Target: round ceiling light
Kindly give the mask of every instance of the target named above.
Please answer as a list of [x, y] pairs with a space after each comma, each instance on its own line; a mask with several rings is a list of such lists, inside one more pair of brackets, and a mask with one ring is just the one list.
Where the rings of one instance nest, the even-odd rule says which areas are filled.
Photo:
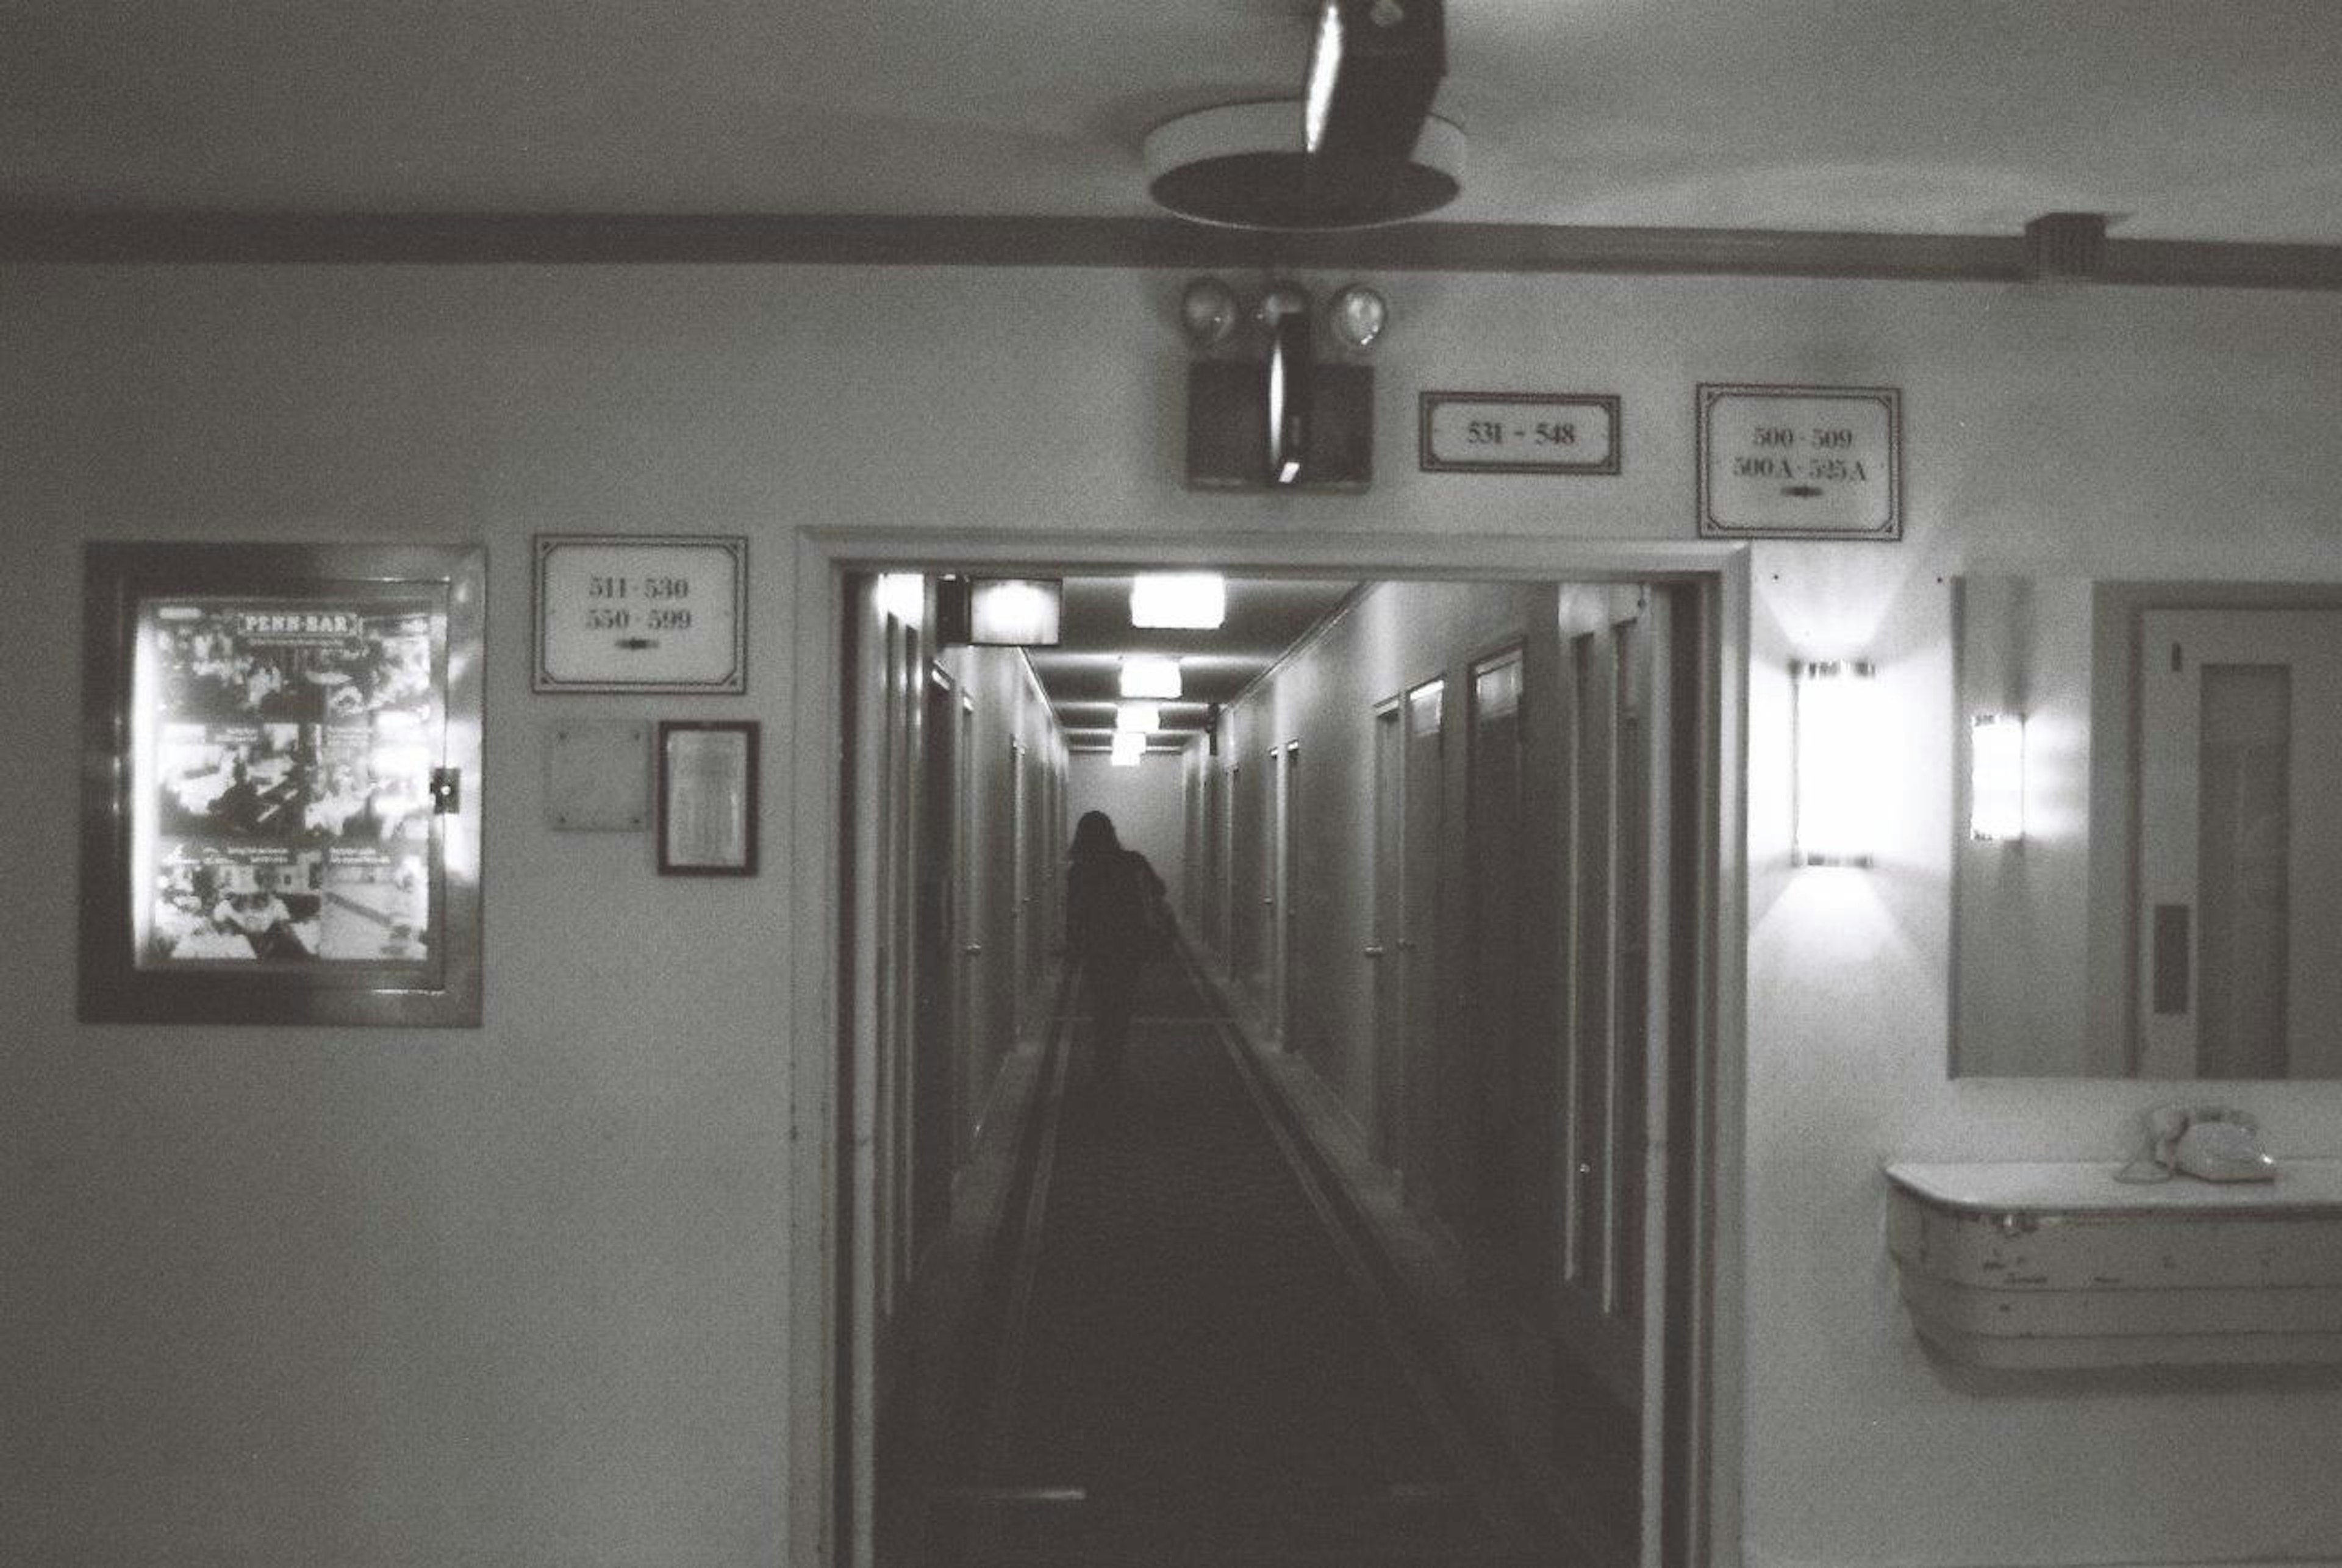
[[1169, 120], [1148, 133], [1142, 149], [1150, 198], [1174, 213], [1197, 221], [1249, 229], [1321, 230], [1361, 227], [1416, 218], [1449, 204], [1460, 192], [1465, 138], [1460, 127], [1436, 115], [1428, 117], [1407, 161], [1396, 171], [1386, 188], [1364, 195], [1353, 191], [1313, 188], [1303, 143], [1303, 105], [1297, 98], [1221, 105]]

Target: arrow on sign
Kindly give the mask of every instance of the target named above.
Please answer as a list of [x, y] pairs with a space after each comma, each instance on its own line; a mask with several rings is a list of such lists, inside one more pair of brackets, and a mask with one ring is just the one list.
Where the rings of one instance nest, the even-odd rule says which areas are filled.
[[1808, 484], [1799, 484], [1783, 487], [1782, 494], [1787, 496], [1797, 498], [1814, 498], [1821, 496], [1824, 493], [1819, 487]]
[[619, 649], [628, 651], [642, 651], [654, 650], [660, 646], [659, 640], [644, 637], [627, 637], [616, 640], [614, 645]]

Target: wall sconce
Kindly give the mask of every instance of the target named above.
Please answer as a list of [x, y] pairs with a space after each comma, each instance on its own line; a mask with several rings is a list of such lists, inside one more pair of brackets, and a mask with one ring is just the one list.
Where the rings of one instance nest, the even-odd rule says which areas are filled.
[[1875, 666], [1866, 661], [1792, 664], [1796, 766], [1793, 862], [1797, 864], [1867, 866], [1873, 864], [1877, 801], [1867, 758], [1877, 744]]
[[1114, 736], [1109, 755], [1109, 765], [1119, 767], [1139, 765], [1146, 749], [1146, 735], [1135, 732], [1119, 732]]
[[1181, 697], [1183, 686], [1180, 666], [1176, 659], [1159, 655], [1127, 655], [1123, 658], [1120, 668], [1119, 694], [1126, 698], [1176, 700]]
[[1977, 841], [2019, 843], [2025, 836], [2025, 718], [2019, 714], [1987, 714], [1974, 715], [1971, 727], [1970, 786], [1971, 836]]

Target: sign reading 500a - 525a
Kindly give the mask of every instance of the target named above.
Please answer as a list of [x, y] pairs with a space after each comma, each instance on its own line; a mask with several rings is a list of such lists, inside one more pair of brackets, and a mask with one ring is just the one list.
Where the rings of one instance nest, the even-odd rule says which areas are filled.
[[746, 689], [746, 539], [731, 536], [537, 535], [535, 566], [537, 654], [533, 686], [538, 692], [614, 692], [736, 694]]
[[1704, 536], [1898, 539], [1901, 534], [1901, 431], [1899, 388], [1823, 387], [1703, 384], [1697, 387], [1699, 533]]

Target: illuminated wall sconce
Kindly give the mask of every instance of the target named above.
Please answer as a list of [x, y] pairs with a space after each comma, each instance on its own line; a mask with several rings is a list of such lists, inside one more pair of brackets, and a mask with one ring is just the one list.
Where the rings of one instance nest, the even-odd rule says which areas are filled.
[[2025, 837], [2025, 718], [2019, 714], [1976, 714], [1972, 720], [1970, 798], [1972, 838], [1980, 841], [2017, 843]]
[[1146, 749], [1146, 735], [1134, 731], [1125, 731], [1116, 733], [1113, 740], [1109, 756], [1109, 765], [1120, 767], [1139, 765]]
[[1143, 736], [1161, 728], [1159, 704], [1150, 702], [1124, 702], [1116, 708], [1116, 727], [1117, 734], [1134, 733]]
[[1176, 700], [1181, 697], [1183, 689], [1180, 667], [1177, 659], [1158, 655], [1129, 655], [1123, 658], [1120, 668], [1119, 694], [1125, 698]]
[[1867, 866], [1873, 864], [1877, 811], [1877, 790], [1867, 758], [1877, 744], [1875, 666], [1866, 661], [1792, 664], [1796, 765], [1794, 863], [1802, 865]]
[[1134, 578], [1130, 594], [1130, 615], [1133, 627], [1172, 629], [1217, 629], [1226, 619], [1226, 583], [1219, 574], [1201, 573], [1196, 574], [1142, 574]]

